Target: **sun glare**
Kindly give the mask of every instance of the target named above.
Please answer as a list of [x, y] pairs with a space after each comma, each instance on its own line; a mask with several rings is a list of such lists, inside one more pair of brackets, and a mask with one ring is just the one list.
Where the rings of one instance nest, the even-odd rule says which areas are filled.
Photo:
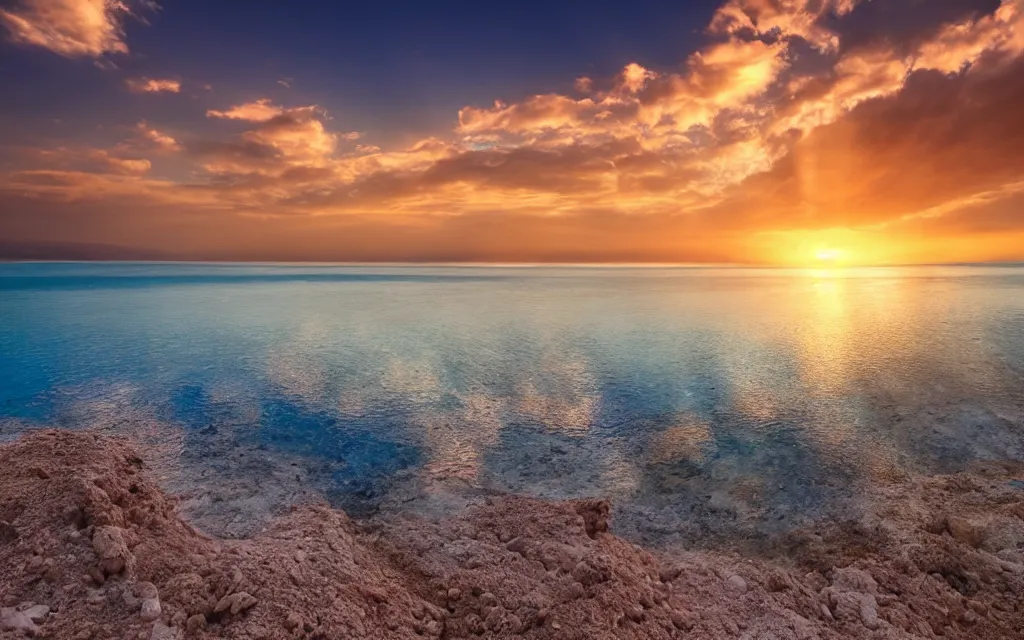
[[821, 248], [816, 250], [814, 254], [815, 258], [818, 262], [833, 263], [837, 262], [843, 255], [840, 250], [833, 248]]

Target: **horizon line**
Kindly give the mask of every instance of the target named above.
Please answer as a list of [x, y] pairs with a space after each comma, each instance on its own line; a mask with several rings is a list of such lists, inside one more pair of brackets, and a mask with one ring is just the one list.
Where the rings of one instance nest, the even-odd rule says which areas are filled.
[[368, 261], [276, 260], [182, 259], [34, 259], [0, 258], [0, 264], [168, 264], [251, 265], [288, 266], [293, 265], [316, 266], [439, 267], [535, 268], [553, 267], [568, 268], [681, 268], [816, 270], [836, 270], [874, 268], [1016, 266], [1024, 265], [1024, 260], [1002, 260], [971, 262], [930, 262], [908, 263], [844, 264], [827, 263], [798, 265], [793, 264], [707, 262], [634, 262], [630, 261], [580, 262], [508, 261]]

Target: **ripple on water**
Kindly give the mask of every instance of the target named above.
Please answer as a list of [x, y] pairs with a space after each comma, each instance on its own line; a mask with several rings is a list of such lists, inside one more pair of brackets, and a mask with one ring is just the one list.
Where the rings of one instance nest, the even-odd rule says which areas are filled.
[[616, 504], [619, 530], [649, 542], [769, 537], [812, 520], [856, 515], [860, 490], [908, 472], [954, 472], [981, 460], [1024, 460], [1024, 271], [1019, 267], [926, 268], [818, 273], [736, 269], [530, 269], [403, 267], [292, 267], [225, 265], [0, 265], [0, 438], [30, 425], [89, 426], [135, 434], [149, 444], [167, 484], [186, 494], [186, 506], [231, 535], [243, 535], [293, 502], [321, 496], [359, 516], [385, 509], [437, 513], [496, 490], [557, 498], [607, 496]]

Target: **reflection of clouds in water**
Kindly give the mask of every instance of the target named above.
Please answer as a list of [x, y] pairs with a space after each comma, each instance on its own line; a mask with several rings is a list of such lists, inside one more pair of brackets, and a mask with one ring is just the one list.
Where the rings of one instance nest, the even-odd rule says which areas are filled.
[[[728, 385], [731, 393], [731, 409], [737, 413], [746, 416], [756, 424], [776, 420], [795, 391], [792, 381], [793, 371], [784, 358], [779, 358], [778, 349], [769, 344], [763, 344], [749, 338], [737, 337], [730, 347], [721, 349], [717, 354], [721, 375]], [[772, 379], [777, 382], [770, 390], [764, 386], [764, 379]]]
[[654, 463], [664, 463], [684, 460], [703, 461], [706, 456], [714, 452], [715, 445], [709, 425], [705, 422], [693, 416], [684, 415], [680, 417], [675, 424], [662, 431], [655, 433], [648, 443], [648, 459]]
[[[703, 474], [713, 506], [731, 501], [733, 510], [753, 515], [758, 500], [790, 500], [765, 489], [779, 471], [810, 479], [826, 467], [858, 468], [873, 477], [895, 474], [902, 462], [877, 427], [885, 423], [868, 392], [903, 382], [899, 371], [912, 357], [917, 367], [931, 358], [910, 318], [920, 314], [913, 284], [851, 280], [822, 273], [784, 284], [765, 284], [756, 299], [761, 314], [743, 324], [743, 305], [732, 309], [723, 325], [711, 311], [722, 307], [723, 298], [702, 299], [677, 323], [667, 321], [694, 298], [685, 289], [674, 297], [649, 299], [654, 308], [637, 307], [623, 314], [595, 314], [590, 333], [579, 332], [579, 321], [559, 307], [508, 326], [493, 309], [474, 324], [440, 311], [441, 325], [431, 321], [433, 309], [412, 326], [397, 316], [375, 328], [365, 310], [355, 315], [355, 332], [333, 335], [323, 330], [305, 329], [273, 358], [272, 384], [314, 406], [330, 397], [339, 426], [395, 417], [401, 424], [400, 437], [422, 449], [424, 479], [487, 483], [551, 495], [603, 493], [625, 495], [643, 485], [648, 465], [690, 463], [689, 471], [656, 474], [658, 486], [682, 488], [691, 474]], [[513, 444], [523, 424], [587, 440], [584, 447], [572, 448], [563, 463], [586, 471], [538, 468], [533, 447], [544, 447], [540, 440]], [[778, 429], [788, 429], [804, 448], [799, 456], [772, 458]], [[874, 367], [884, 369], [893, 379], [874, 377]], [[784, 469], [762, 469], [773, 460]], [[321, 354], [314, 342], [332, 347]], [[613, 426], [595, 432], [595, 424]]]
[[299, 352], [282, 349], [275, 349], [268, 354], [266, 375], [269, 381], [288, 395], [296, 397], [310, 403], [319, 402], [327, 393], [327, 377], [322, 366], [313, 359]]
[[[560, 360], [546, 357], [536, 369], [518, 370], [512, 393], [504, 396], [477, 384], [468, 392], [447, 391], [451, 401], [446, 406], [422, 405], [411, 421], [422, 426], [429, 460], [424, 470], [426, 474], [437, 477], [455, 477], [471, 482], [479, 479], [484, 453], [499, 444], [499, 435], [510, 419], [528, 419], [551, 429], [573, 435], [582, 435], [590, 427], [598, 398], [593, 394], [593, 381], [580, 360]], [[439, 389], [430, 384], [427, 388], [439, 394]], [[425, 379], [436, 381], [439, 376], [431, 375]]]
[[339, 396], [337, 405], [339, 413], [344, 417], [359, 417], [365, 415], [367, 408], [365, 393], [357, 389], [344, 389]]
[[[422, 360], [416, 361], [409, 361], [396, 358], [390, 358], [380, 377], [380, 387], [384, 392], [402, 397], [403, 402], [424, 402], [437, 401], [442, 393], [442, 384], [432, 365], [428, 362]], [[365, 392], [372, 393], [372, 389], [367, 388]]]
[[[634, 495], [642, 483], [642, 469], [634, 455], [627, 439], [623, 438], [612, 438], [600, 444], [603, 454], [600, 461], [600, 466], [602, 477], [602, 488], [606, 491], [608, 496], [614, 499]], [[589, 492], [594, 492], [592, 487]]]
[[273, 345], [266, 355], [266, 378], [272, 384], [280, 388], [284, 393], [301, 399], [311, 404], [321, 402], [327, 397], [330, 384], [330, 376], [327, 369], [328, 361], [324, 354], [324, 349], [333, 339], [332, 328], [325, 318], [316, 315], [302, 319], [301, 325], [289, 335], [288, 340], [278, 345]]
[[439, 412], [424, 412], [414, 417], [415, 424], [422, 428], [428, 459], [424, 469], [425, 475], [440, 479], [456, 478], [473, 483], [479, 476], [482, 451], [496, 443], [501, 428], [505, 402], [481, 393], [473, 393], [458, 397], [458, 406]]
[[57, 402], [56, 414], [58, 422], [72, 425], [76, 427], [105, 429], [116, 425], [129, 423], [140, 424], [156, 422], [156, 407], [146, 402], [141, 389], [136, 385], [122, 382], [116, 383], [105, 383], [97, 381], [86, 386], [68, 387], [57, 390], [55, 394]]
[[[583, 435], [592, 423], [599, 400], [592, 377], [580, 357], [566, 358], [564, 353], [546, 354], [538, 365], [501, 373], [512, 374], [512, 387], [503, 394], [501, 386], [482, 384], [478, 372], [472, 370], [468, 378], [454, 375], [444, 353], [437, 352], [433, 361], [426, 357], [410, 360], [390, 356], [377, 371], [363, 371], [358, 378], [350, 378], [339, 395], [337, 406], [341, 419], [373, 415], [386, 415], [400, 407], [409, 435], [423, 446], [426, 459], [423, 474], [437, 478], [457, 478], [470, 482], [478, 479], [483, 453], [497, 443], [499, 433], [509, 419], [529, 420], [569, 434]], [[461, 391], [453, 379], [470, 388]]]
[[259, 424], [262, 413], [259, 397], [254, 389], [242, 387], [236, 382], [216, 381], [204, 387], [208, 404], [218, 408], [220, 412], [219, 420], [221, 421], [250, 426], [255, 426]]
[[[562, 358], [546, 357], [534, 372], [525, 372], [524, 379], [517, 380], [514, 408], [520, 415], [546, 425], [550, 428], [581, 436], [592, 424], [599, 400], [594, 380], [587, 369], [586, 363], [578, 356], [574, 357], [570, 354], [560, 354]], [[538, 372], [544, 376], [544, 381], [538, 380]], [[543, 391], [540, 385], [544, 382], [548, 382]]]
[[25, 297], [23, 317], [3, 317], [10, 359], [0, 362], [0, 412], [41, 422], [82, 425], [135, 423], [174, 440], [177, 426], [187, 434], [185, 446], [203, 449], [206, 427], [258, 426], [234, 430], [267, 455], [300, 455], [363, 492], [386, 486], [377, 479], [403, 469], [412, 482], [449, 477], [459, 483], [560, 496], [614, 495], [635, 505], [649, 501], [685, 517], [723, 518], [722, 513], [765, 514], [765, 518], [812, 512], [835, 496], [819, 484], [839, 476], [849, 488], [913, 465], [963, 465], [979, 457], [1024, 456], [1021, 331], [1024, 326], [1024, 275], [957, 276], [924, 270], [861, 274], [682, 270], [616, 271], [559, 270], [556, 278], [525, 270], [502, 272], [502, 279], [474, 282], [442, 275], [418, 282], [191, 283], [187, 286], [111, 288], [103, 295], [44, 292]]

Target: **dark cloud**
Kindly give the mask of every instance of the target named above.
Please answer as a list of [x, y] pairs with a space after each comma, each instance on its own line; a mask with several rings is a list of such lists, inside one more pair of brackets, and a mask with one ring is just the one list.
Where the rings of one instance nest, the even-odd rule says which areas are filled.
[[934, 35], [943, 25], [967, 22], [995, 12], [1000, 7], [1000, 0], [885, 0], [859, 2], [849, 14], [840, 18], [833, 15], [824, 17], [823, 23], [840, 36], [840, 53], [883, 45], [894, 47], [901, 54], [910, 55], [924, 42]]
[[[842, 119], [814, 130], [768, 172], [752, 176], [732, 190], [725, 201], [701, 215], [709, 226], [812, 229], [882, 223], [1023, 180], [1024, 118], [1020, 118], [1020, 105], [1024, 103], [1024, 59], [1005, 65], [979, 65], [967, 73], [952, 77], [933, 71], [913, 72], [900, 94], [864, 102]], [[1024, 229], [1024, 215], [1016, 222]]]

